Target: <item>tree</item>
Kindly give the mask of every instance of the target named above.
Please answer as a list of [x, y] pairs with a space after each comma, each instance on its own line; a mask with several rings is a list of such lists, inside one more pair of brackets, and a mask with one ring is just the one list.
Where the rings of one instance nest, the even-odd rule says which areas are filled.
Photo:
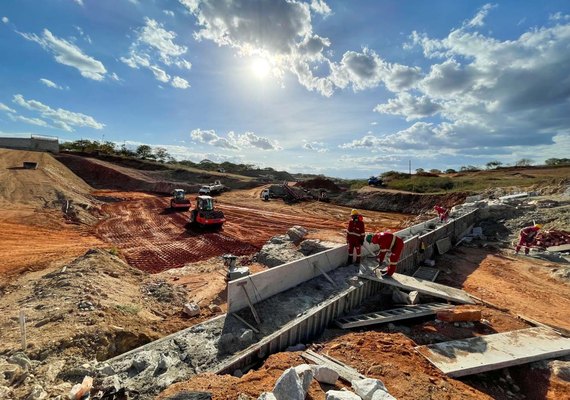
[[422, 168], [418, 168], [415, 170], [416, 174], [420, 174], [426, 171]]
[[570, 164], [570, 159], [568, 158], [552, 158], [545, 160], [545, 164], [549, 166], [564, 165]]
[[448, 168], [450, 169], [446, 169], [445, 172], [446, 174], [450, 174], [458, 172], [454, 169]]
[[441, 174], [442, 172], [441, 170], [437, 169], [430, 169], [429, 172], [433, 174]]
[[465, 172], [476, 172], [481, 170], [475, 166], [471, 165], [467, 165], [469, 166], [462, 166], [460, 169], [460, 171]]
[[135, 157], [136, 153], [131, 150], [127, 148], [125, 144], [123, 144], [118, 151], [118, 155], [119, 154], [126, 157]]
[[515, 166], [520, 167], [524, 167], [532, 165], [534, 161], [530, 159], [526, 158], [524, 158], [517, 161], [516, 160]]
[[139, 145], [136, 150], [136, 154], [139, 158], [143, 159], [152, 158], [152, 148], [148, 145]]
[[158, 147], [154, 149], [154, 154], [159, 161], [162, 162], [166, 162], [164, 161], [170, 158], [171, 158], [169, 154], [165, 148], [161, 147]]
[[500, 167], [503, 163], [497, 160], [495, 160], [488, 162], [486, 165], [487, 169], [494, 169]]

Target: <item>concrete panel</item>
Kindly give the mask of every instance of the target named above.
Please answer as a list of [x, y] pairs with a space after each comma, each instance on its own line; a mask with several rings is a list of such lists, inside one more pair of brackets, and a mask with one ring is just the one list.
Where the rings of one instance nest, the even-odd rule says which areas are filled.
[[439, 254], [444, 254], [449, 251], [452, 247], [451, 242], [451, 240], [449, 236], [448, 236], [444, 238], [436, 241], [436, 246]]
[[566, 338], [549, 329], [541, 328], [530, 328], [510, 332], [477, 337], [468, 339], [451, 341], [425, 346], [416, 347], [417, 351], [443, 372], [452, 377], [459, 377], [498, 369], [506, 367], [524, 364], [531, 362], [570, 354], [570, 338]]
[[347, 246], [343, 245], [292, 262], [281, 265], [265, 271], [232, 281], [228, 282], [228, 313], [237, 311], [248, 306], [247, 299], [240, 285], [243, 285], [253, 303], [257, 303], [274, 295], [296, 286], [304, 282], [321, 275], [321, 271], [328, 272], [342, 265], [346, 262], [347, 254]]
[[[413, 290], [440, 298], [460, 303], [469, 304], [475, 304], [472, 298], [467, 293], [462, 290], [433, 282], [416, 278], [398, 273], [396, 273], [391, 277], [381, 277], [377, 275], [380, 271], [375, 271], [375, 273], [369, 272], [359, 274], [360, 277], [403, 289], [413, 291]], [[368, 263], [363, 267], [370, 269], [375, 265]]]
[[33, 136], [29, 138], [18, 138], [0, 137], [0, 147], [14, 149], [22, 150], [43, 151], [48, 151], [54, 153], [59, 153], [59, 144], [57, 138], [39, 137]]

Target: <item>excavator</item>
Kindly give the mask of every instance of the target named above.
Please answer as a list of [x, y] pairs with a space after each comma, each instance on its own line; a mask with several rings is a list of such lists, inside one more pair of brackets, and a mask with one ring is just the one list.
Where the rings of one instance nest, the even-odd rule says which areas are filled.
[[191, 208], [191, 204], [190, 200], [186, 198], [185, 190], [181, 189], [174, 189], [172, 193], [172, 198], [170, 201], [170, 208], [173, 210], [178, 210], [187, 211]]
[[195, 208], [191, 211], [187, 226], [198, 226], [202, 228], [209, 226], [220, 229], [226, 220], [223, 211], [215, 210], [214, 205], [214, 199], [210, 196], [201, 195], [201, 196], [196, 197]]

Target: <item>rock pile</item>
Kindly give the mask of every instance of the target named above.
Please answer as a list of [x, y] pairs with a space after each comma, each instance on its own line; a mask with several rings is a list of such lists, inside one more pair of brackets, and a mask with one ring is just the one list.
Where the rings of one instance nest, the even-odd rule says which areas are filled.
[[554, 246], [558, 246], [566, 244], [570, 244], [570, 232], [565, 231], [561, 230], [549, 230], [538, 233], [535, 244], [539, 247], [544, 248]]

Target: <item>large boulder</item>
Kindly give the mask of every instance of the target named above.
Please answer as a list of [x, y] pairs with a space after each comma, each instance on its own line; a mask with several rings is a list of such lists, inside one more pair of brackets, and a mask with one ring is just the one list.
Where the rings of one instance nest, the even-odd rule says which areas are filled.
[[314, 370], [313, 367], [307, 364], [302, 364], [295, 367], [294, 366], [295, 371], [299, 377], [300, 378], [303, 390], [305, 393], [307, 392], [311, 383], [313, 379], [314, 374]]
[[313, 367], [315, 371], [314, 377], [317, 382], [331, 385], [335, 384], [339, 377], [338, 373], [332, 369], [328, 367], [320, 365], [314, 366]]
[[285, 241], [282, 243], [273, 243], [269, 242], [265, 244], [257, 255], [257, 261], [271, 268], [299, 259], [303, 257], [301, 253], [297, 251], [296, 246], [290, 241]]
[[386, 392], [387, 391], [383, 383], [379, 380], [371, 378], [365, 378], [352, 381], [351, 384], [354, 391], [357, 394], [364, 400], [373, 400], [373, 396], [377, 391]]
[[275, 385], [273, 390], [273, 394], [277, 400], [304, 400], [306, 393], [303, 388], [302, 380], [297, 373], [294, 368], [290, 368], [285, 371], [277, 381]]
[[361, 397], [352, 392], [344, 390], [330, 390], [326, 392], [326, 400], [361, 400]]
[[300, 242], [307, 234], [308, 232], [309, 231], [301, 226], [293, 226], [292, 228], [288, 229], [287, 234], [293, 242]]
[[308, 239], [302, 241], [299, 246], [299, 251], [305, 256], [307, 256], [321, 252], [334, 247], [338, 245], [338, 244], [332, 242], [322, 241], [318, 239]]

